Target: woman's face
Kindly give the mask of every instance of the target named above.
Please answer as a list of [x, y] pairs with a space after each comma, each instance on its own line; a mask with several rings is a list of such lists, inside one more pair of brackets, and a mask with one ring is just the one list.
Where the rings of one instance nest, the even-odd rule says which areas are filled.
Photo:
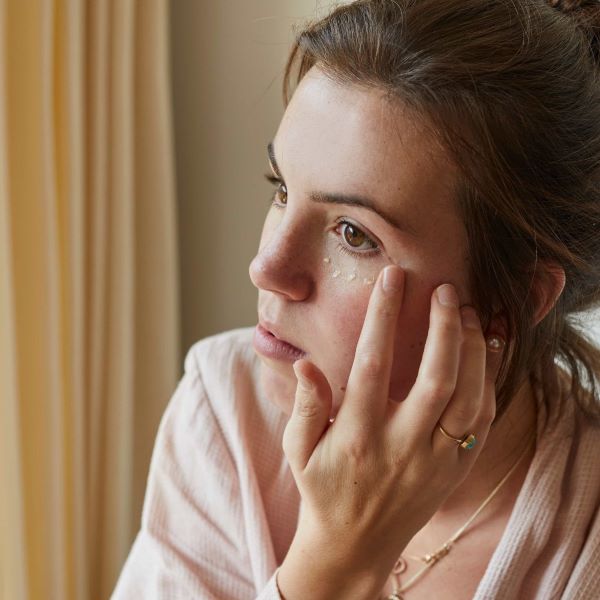
[[[405, 274], [404, 296], [395, 334], [394, 356], [389, 395], [396, 402], [405, 398], [416, 378], [427, 334], [431, 294], [438, 285], [448, 281], [456, 286], [461, 303], [469, 303], [467, 237], [451, 192], [456, 175], [440, 146], [436, 145], [408, 110], [385, 99], [382, 92], [334, 83], [317, 68], [312, 68], [300, 83], [287, 107], [273, 142], [274, 174], [282, 178], [264, 224], [258, 253], [250, 265], [250, 276], [258, 291], [258, 321], [271, 323], [278, 336], [303, 350], [328, 379], [333, 393], [333, 415], [341, 404], [373, 285], [380, 270], [391, 262], [401, 266]], [[296, 383], [291, 361], [269, 358], [259, 352], [262, 384], [268, 397], [291, 415]], [[371, 204], [373, 210], [361, 205], [329, 201], [335, 196], [353, 196]]]

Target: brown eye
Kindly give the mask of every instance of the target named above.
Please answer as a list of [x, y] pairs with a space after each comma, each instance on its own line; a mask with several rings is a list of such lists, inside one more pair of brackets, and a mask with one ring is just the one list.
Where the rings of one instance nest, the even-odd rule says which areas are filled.
[[337, 223], [335, 233], [343, 239], [338, 243], [338, 247], [341, 252], [345, 253], [357, 258], [371, 258], [381, 255], [381, 250], [379, 244], [372, 239], [370, 235], [351, 222], [341, 218]]
[[276, 190], [275, 193], [276, 199], [282, 204], [287, 204], [287, 190], [285, 185], [281, 184], [280, 184]]
[[345, 223], [343, 233], [344, 238], [350, 246], [357, 248], [361, 247], [365, 241], [368, 239], [364, 232], [359, 229], [348, 223]]

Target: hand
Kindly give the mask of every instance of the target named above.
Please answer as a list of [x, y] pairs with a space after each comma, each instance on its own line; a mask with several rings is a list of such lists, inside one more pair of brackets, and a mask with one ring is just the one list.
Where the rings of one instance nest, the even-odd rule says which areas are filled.
[[[344, 564], [368, 570], [369, 565], [384, 565], [387, 573], [408, 542], [468, 474], [483, 447], [495, 414], [495, 381], [502, 352], [486, 352], [486, 344], [477, 315], [472, 307], [459, 308], [456, 293], [451, 285], [440, 286], [432, 295], [429, 331], [419, 371], [414, 385], [405, 400], [399, 403], [388, 399], [397, 318], [402, 304], [404, 274], [398, 266], [389, 266], [380, 273], [370, 299], [343, 401], [333, 424], [329, 422], [332, 393], [327, 379], [317, 367], [305, 358], [293, 364], [298, 380], [294, 408], [283, 435], [283, 447], [302, 498], [302, 508], [297, 533], [304, 541], [304, 547], [325, 547], [333, 557], [330, 564]], [[458, 437], [471, 432], [476, 433], [477, 445], [468, 451], [442, 435], [438, 428], [439, 421], [449, 433]], [[455, 302], [440, 302], [439, 289], [450, 293]], [[386, 291], [383, 282], [391, 282], [394, 289]]]

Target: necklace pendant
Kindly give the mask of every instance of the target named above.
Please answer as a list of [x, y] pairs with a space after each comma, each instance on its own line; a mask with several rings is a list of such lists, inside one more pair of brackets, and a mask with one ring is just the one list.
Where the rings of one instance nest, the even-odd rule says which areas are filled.
[[442, 547], [432, 554], [425, 555], [422, 559], [425, 563], [429, 564], [431, 563], [435, 564], [436, 563], [449, 553], [453, 545], [449, 543], [445, 543]]
[[404, 598], [398, 591], [394, 591], [393, 593], [385, 598], [385, 600], [404, 600]]

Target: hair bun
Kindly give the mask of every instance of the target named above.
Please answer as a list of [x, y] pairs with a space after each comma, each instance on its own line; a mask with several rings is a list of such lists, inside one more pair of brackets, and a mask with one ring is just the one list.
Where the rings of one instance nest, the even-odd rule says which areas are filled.
[[550, 5], [575, 20], [576, 24], [584, 31], [588, 38], [590, 43], [590, 51], [596, 61], [600, 66], [600, 0], [548, 0]]

